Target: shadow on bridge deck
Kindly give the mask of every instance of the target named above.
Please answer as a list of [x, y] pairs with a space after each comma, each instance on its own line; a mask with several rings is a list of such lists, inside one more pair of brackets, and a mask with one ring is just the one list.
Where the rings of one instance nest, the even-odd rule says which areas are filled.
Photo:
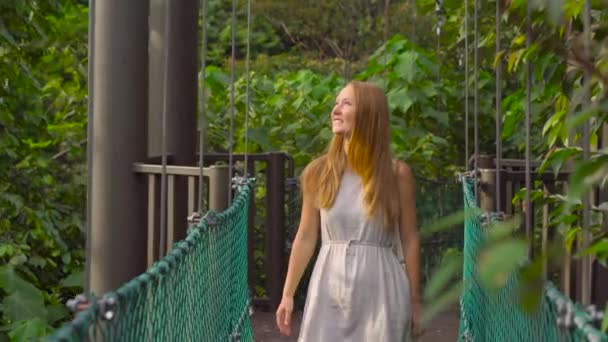
[[[428, 326], [425, 334], [416, 342], [444, 342], [457, 341], [459, 325], [459, 310], [457, 306], [445, 311], [438, 315]], [[255, 338], [257, 342], [280, 342], [297, 341], [297, 337], [302, 313], [298, 311], [294, 316], [294, 331], [291, 337], [286, 337], [279, 334], [275, 324], [275, 316], [273, 312], [266, 312], [256, 311], [252, 318], [252, 322]]]

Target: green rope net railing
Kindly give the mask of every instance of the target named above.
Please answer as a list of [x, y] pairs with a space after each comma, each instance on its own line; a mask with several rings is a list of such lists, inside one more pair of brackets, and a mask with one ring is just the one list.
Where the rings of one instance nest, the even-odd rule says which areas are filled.
[[[497, 290], [487, 290], [482, 284], [476, 261], [478, 254], [486, 239], [486, 232], [491, 226], [482, 223], [482, 216], [473, 213], [479, 209], [475, 195], [473, 180], [463, 180], [465, 216], [463, 282], [463, 292], [461, 298], [461, 312], [459, 341], [608, 341], [607, 337], [594, 326], [588, 312], [572, 302], [557, 289], [552, 283], [547, 281], [544, 286], [544, 294], [537, 309], [532, 313], [525, 312], [521, 307], [518, 300], [518, 289], [520, 281], [516, 273], [510, 276], [505, 286]], [[491, 221], [496, 219], [495, 215], [489, 215]]]
[[49, 341], [78, 341], [98, 339], [106, 341], [253, 341], [253, 334], [250, 319], [250, 309], [247, 270], [247, 236], [248, 210], [252, 187], [251, 180], [239, 186], [238, 194], [230, 207], [222, 213], [210, 213], [197, 225], [190, 229], [186, 238], [176, 243], [169, 253], [145, 272], [113, 292], [106, 294], [103, 301], [92, 301], [92, 305], [50, 336]]

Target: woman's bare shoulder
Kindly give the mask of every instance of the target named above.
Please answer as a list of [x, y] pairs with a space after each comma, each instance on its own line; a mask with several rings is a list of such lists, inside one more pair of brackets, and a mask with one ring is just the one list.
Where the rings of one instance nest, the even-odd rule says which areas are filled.
[[413, 182], [413, 173], [411, 168], [406, 162], [399, 160], [394, 160], [394, 165], [395, 173], [400, 182], [403, 181], [409, 183], [409, 182]]

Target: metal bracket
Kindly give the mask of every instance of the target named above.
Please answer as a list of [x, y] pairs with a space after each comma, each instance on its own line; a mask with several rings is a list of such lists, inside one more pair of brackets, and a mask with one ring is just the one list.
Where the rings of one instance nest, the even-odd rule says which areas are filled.
[[476, 178], [476, 172], [475, 170], [471, 170], [471, 171], [462, 172], [457, 174], [457, 180], [459, 183], [463, 183], [467, 180]]
[[76, 298], [70, 299], [68, 300], [66, 306], [74, 313], [86, 310], [89, 306], [89, 299], [84, 294], [80, 294], [75, 297]]
[[556, 303], [557, 309], [557, 322], [558, 327], [569, 329], [574, 326], [574, 316], [572, 304], [565, 301], [561, 300]]
[[483, 224], [488, 224], [494, 221], [505, 221], [507, 217], [505, 213], [501, 211], [502, 212], [485, 212], [480, 214], [480, 222]]
[[589, 315], [591, 320], [594, 321], [599, 321], [603, 320], [604, 314], [604, 312], [602, 311], [597, 310], [597, 309], [596, 305], [592, 305], [594, 304], [587, 306], [585, 309]]
[[[93, 301], [93, 305], [95, 305], [100, 318], [107, 321], [112, 320], [115, 316], [115, 309], [117, 304], [117, 300], [114, 296], [106, 295], [104, 297], [97, 299]], [[72, 312], [77, 313], [86, 310], [90, 308], [92, 304], [88, 297], [83, 294], [79, 294], [73, 299], [68, 300], [66, 305]]]
[[255, 182], [255, 178], [241, 176], [237, 176], [232, 178], [232, 188], [237, 190], [240, 191], [246, 186], [249, 180]]
[[195, 212], [188, 216], [187, 221], [190, 224], [199, 224], [201, 220], [201, 214], [197, 212]]
[[113, 296], [106, 295], [101, 299], [98, 302], [100, 316], [105, 320], [108, 321], [112, 320], [115, 316], [115, 311], [117, 303], [116, 298]]
[[207, 222], [208, 223], [210, 227], [214, 226], [218, 223], [214, 213], [211, 211], [209, 211], [203, 215], [200, 214], [202, 213], [196, 212], [192, 213], [188, 218], [188, 222], [192, 225], [196, 225], [200, 224], [203, 220]]
[[211, 211], [210, 211], [206, 213], [202, 219], [203, 220], [204, 220], [208, 223], [209, 227], [210, 228], [214, 227], [219, 223], [215, 212]]

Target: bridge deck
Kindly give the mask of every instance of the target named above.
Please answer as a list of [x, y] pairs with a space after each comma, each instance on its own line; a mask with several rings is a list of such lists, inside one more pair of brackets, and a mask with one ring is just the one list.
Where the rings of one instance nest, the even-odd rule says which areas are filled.
[[[459, 308], [456, 306], [441, 313], [432, 320], [426, 329], [426, 333], [421, 338], [416, 341], [420, 342], [434, 342], [457, 341], [459, 325]], [[275, 316], [273, 312], [266, 312], [256, 311], [252, 318], [252, 324], [256, 341], [263, 342], [282, 342], [297, 341], [297, 335], [302, 313], [298, 311], [294, 316], [294, 326], [295, 330], [293, 336], [287, 337], [280, 335], [276, 327], [275, 320]]]

